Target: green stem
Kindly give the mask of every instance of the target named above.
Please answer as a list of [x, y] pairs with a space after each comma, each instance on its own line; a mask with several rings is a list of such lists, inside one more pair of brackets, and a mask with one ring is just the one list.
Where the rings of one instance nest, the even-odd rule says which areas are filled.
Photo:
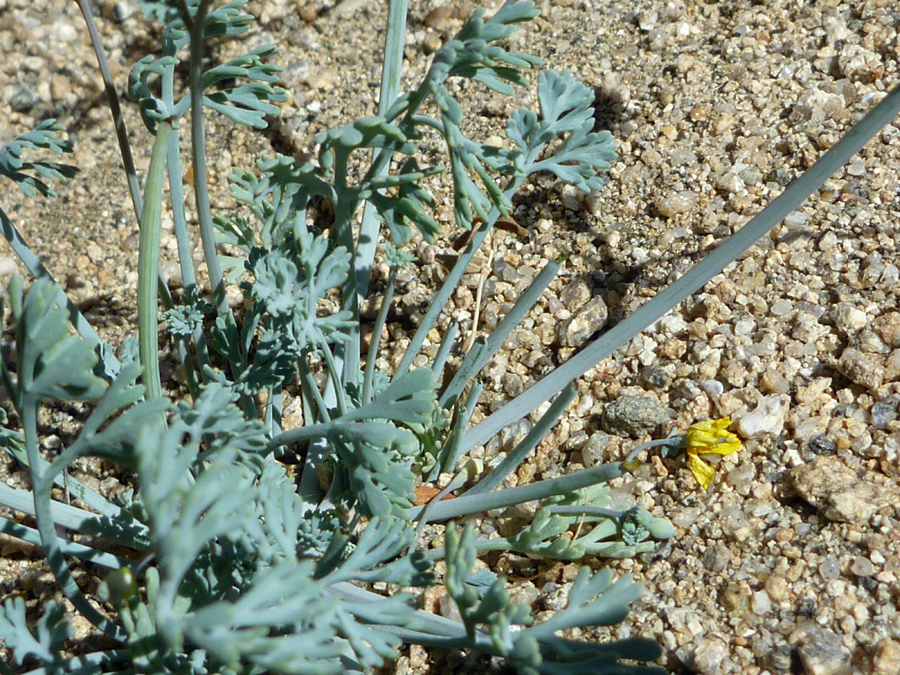
[[48, 479], [46, 467], [41, 465], [37, 432], [37, 402], [26, 396], [19, 413], [22, 423], [32, 482], [35, 514], [37, 527], [49, 566], [64, 594], [84, 617], [107, 635], [118, 640], [124, 640], [126, 636], [121, 628], [94, 608], [79, 588], [72, 576], [57, 538], [51, 507], [52, 478]]
[[393, 269], [390, 274], [389, 281], [374, 325], [366, 362], [365, 372], [362, 396], [362, 404], [365, 405], [371, 401], [372, 387], [377, 356], [380, 343], [380, 337], [386, 321], [396, 284], [396, 273]]
[[307, 398], [311, 397], [315, 402], [318, 414], [317, 415], [310, 412], [310, 420], [306, 424], [313, 424], [315, 420], [320, 419], [324, 421], [330, 421], [330, 416], [328, 412], [328, 408], [324, 399], [306, 360], [306, 354], [299, 360], [298, 367], [301, 378], [301, 385], [307, 394]]
[[158, 320], [158, 288], [156, 272], [159, 266], [160, 248], [162, 193], [165, 172], [168, 139], [172, 129], [170, 121], [166, 120], [158, 124], [147, 181], [141, 218], [138, 275], [138, 323], [140, 343], [140, 358], [143, 369], [143, 382], [148, 400], [162, 396], [159, 369]]
[[197, 214], [205, 259], [218, 313], [221, 317], [230, 313], [226, 298], [224, 280], [221, 263], [216, 250], [215, 232], [212, 220], [209, 194], [206, 155], [205, 129], [203, 115], [202, 62], [204, 33], [203, 29], [209, 4], [208, 0], [201, 0], [189, 26], [190, 34], [190, 86], [192, 159], [194, 175], [194, 186]]
[[[466, 493], [456, 499], [433, 504], [429, 511], [429, 520], [435, 522], [500, 508], [504, 508], [528, 501], [543, 499], [551, 496], [573, 491], [597, 484], [607, 482], [627, 473], [623, 463], [613, 462], [575, 472], [571, 474], [518, 487], [499, 490], [485, 494], [470, 495]], [[425, 507], [415, 507], [405, 511], [411, 519], [416, 518]]]

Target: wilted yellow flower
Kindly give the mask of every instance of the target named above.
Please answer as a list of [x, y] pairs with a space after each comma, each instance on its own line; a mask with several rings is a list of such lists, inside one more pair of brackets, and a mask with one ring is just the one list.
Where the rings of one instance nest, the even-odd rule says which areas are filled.
[[740, 439], [734, 434], [727, 430], [731, 422], [730, 417], [703, 422], [690, 426], [685, 437], [685, 442], [687, 446], [688, 464], [695, 477], [704, 489], [708, 489], [714, 476], [715, 468], [700, 457], [700, 455], [707, 454], [729, 455], [738, 450], [741, 445]]

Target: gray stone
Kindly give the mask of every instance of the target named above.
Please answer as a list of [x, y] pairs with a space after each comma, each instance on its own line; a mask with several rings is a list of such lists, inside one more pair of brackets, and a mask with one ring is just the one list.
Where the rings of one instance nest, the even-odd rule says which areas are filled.
[[877, 429], [885, 429], [888, 423], [897, 419], [898, 414], [896, 401], [892, 403], [880, 402], [874, 404], [871, 411], [872, 426]]
[[869, 559], [862, 556], [857, 556], [854, 560], [851, 566], [851, 572], [856, 575], [862, 577], [868, 577], [874, 575], [877, 571], [877, 569]]
[[609, 435], [602, 431], [597, 431], [591, 435], [587, 442], [581, 449], [583, 464], [587, 467], [592, 467], [604, 463], [606, 460], [605, 452], [610, 440]]
[[840, 637], [833, 632], [811, 621], [802, 623], [791, 635], [789, 639], [797, 645], [797, 650], [806, 675], [837, 675], [842, 672], [850, 660], [850, 652], [843, 645]]
[[766, 590], [760, 590], [753, 594], [751, 601], [751, 611], [758, 616], [764, 616], [771, 610], [771, 602]]
[[591, 298], [591, 287], [589, 283], [586, 279], [579, 277], [569, 283], [564, 287], [559, 296], [565, 307], [571, 311], [576, 311], [588, 302]]
[[868, 318], [865, 312], [855, 307], [852, 304], [844, 302], [835, 306], [831, 314], [833, 320], [837, 328], [843, 333], [847, 335], [852, 334], [857, 332], [866, 326], [868, 322]]
[[701, 558], [703, 565], [712, 572], [721, 572], [726, 568], [733, 558], [733, 555], [729, 548], [723, 543], [719, 543], [706, 549]]
[[791, 668], [792, 658], [792, 650], [789, 644], [782, 643], [775, 646], [766, 656], [765, 663], [774, 673], [789, 673]]
[[667, 421], [668, 417], [665, 407], [655, 398], [635, 396], [623, 396], [605, 407], [603, 412], [602, 421], [604, 427], [608, 432], [637, 437], [653, 433], [659, 426]]
[[591, 336], [605, 325], [608, 319], [608, 310], [602, 298], [597, 296], [590, 300], [569, 319], [559, 324], [557, 328], [557, 337], [563, 347], [579, 347], [589, 340]]

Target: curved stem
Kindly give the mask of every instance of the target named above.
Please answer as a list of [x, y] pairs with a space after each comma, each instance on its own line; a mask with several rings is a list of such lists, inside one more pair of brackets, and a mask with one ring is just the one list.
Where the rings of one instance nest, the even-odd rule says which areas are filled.
[[172, 129], [170, 120], [159, 122], [149, 168], [140, 228], [138, 298], [138, 321], [140, 344], [140, 358], [143, 369], [143, 382], [148, 400], [162, 396], [159, 369], [158, 323], [158, 289], [156, 271], [159, 265], [161, 221], [162, 189], [165, 176], [166, 158], [168, 139]]
[[66, 562], [56, 534], [50, 505], [51, 497], [52, 479], [48, 479], [46, 466], [40, 462], [39, 446], [37, 434], [37, 403], [28, 396], [23, 402], [22, 408], [18, 411], [21, 417], [32, 482], [35, 514], [40, 538], [49, 566], [64, 594], [84, 617], [104, 633], [118, 640], [124, 640], [126, 636], [122, 628], [103, 615], [94, 607], [80, 590], [73, 578]]

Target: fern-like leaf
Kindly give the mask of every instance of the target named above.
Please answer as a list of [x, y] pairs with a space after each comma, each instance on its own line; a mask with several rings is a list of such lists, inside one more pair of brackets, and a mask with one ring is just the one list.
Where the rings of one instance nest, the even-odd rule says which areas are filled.
[[71, 142], [58, 138], [58, 132], [64, 131], [65, 127], [56, 123], [55, 119], [49, 119], [42, 122], [33, 130], [22, 134], [0, 148], [0, 173], [16, 183], [26, 195], [33, 196], [39, 193], [46, 197], [56, 197], [56, 192], [41, 179], [61, 179], [73, 177], [78, 171], [74, 166], [41, 160], [33, 162], [25, 162], [22, 155], [25, 150], [47, 149], [55, 153], [70, 153], [73, 149]]

